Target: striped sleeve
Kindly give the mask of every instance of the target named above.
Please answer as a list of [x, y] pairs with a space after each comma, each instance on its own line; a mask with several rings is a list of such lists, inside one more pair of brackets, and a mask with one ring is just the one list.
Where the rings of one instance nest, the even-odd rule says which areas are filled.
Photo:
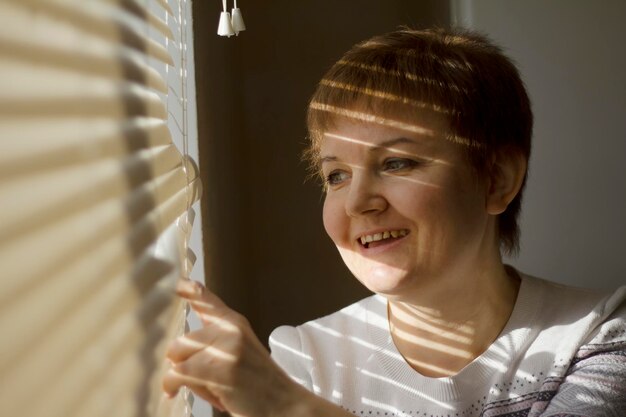
[[593, 417], [626, 417], [626, 302], [622, 299], [621, 304], [611, 315], [592, 335], [588, 342], [580, 347], [558, 391], [542, 414], [541, 417], [572, 417], [576, 416]]

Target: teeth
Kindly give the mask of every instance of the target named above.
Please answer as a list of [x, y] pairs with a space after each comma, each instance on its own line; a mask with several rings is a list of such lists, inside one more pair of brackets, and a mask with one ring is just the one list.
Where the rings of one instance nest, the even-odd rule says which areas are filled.
[[371, 242], [378, 241], [392, 237], [392, 238], [403, 237], [408, 234], [408, 230], [404, 229], [402, 230], [398, 230], [386, 231], [381, 233], [377, 233], [372, 235], [364, 235], [359, 238], [360, 242], [364, 245]]

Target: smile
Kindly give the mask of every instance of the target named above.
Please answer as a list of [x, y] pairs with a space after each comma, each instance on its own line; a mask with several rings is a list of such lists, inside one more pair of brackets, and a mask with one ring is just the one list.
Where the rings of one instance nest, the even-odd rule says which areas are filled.
[[406, 236], [409, 232], [409, 231], [405, 229], [397, 230], [386, 231], [369, 235], [364, 235], [358, 238], [361, 244], [367, 248], [371, 242], [376, 242], [388, 239], [392, 239], [399, 238]]

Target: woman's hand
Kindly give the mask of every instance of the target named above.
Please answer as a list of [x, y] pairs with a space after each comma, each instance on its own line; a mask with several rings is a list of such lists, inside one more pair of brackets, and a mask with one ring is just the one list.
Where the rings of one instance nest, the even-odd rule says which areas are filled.
[[163, 390], [170, 396], [174, 396], [182, 386], [187, 386], [196, 394], [205, 399], [218, 409], [227, 410], [233, 415], [249, 417], [281, 415], [283, 410], [295, 401], [301, 390], [273, 361], [268, 352], [255, 335], [248, 322], [243, 316], [229, 308], [216, 296], [199, 283], [189, 280], [181, 280], [177, 287], [177, 293], [188, 301], [201, 320], [204, 327], [176, 339], [171, 345], [167, 353], [167, 358], [172, 362], [172, 366], [163, 379]]

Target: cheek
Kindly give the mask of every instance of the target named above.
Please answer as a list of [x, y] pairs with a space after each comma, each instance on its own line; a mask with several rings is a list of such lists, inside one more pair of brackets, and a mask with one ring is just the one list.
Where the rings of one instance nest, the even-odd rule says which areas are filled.
[[323, 222], [326, 232], [336, 245], [339, 245], [343, 227], [345, 226], [342, 221], [339, 209], [337, 202], [327, 196], [324, 201], [323, 210]]
[[429, 223], [433, 217], [437, 218], [441, 213], [441, 194], [440, 190], [429, 187], [412, 185], [410, 189], [404, 188], [399, 188], [389, 193], [388, 199], [393, 207], [393, 210], [398, 213], [401, 217], [408, 219], [416, 223]]
[[337, 222], [336, 215], [333, 209], [332, 201], [330, 201], [327, 196], [324, 200], [324, 207], [322, 211], [322, 219], [324, 223], [324, 228], [326, 232], [331, 239], [336, 243], [335, 238], [337, 231]]

